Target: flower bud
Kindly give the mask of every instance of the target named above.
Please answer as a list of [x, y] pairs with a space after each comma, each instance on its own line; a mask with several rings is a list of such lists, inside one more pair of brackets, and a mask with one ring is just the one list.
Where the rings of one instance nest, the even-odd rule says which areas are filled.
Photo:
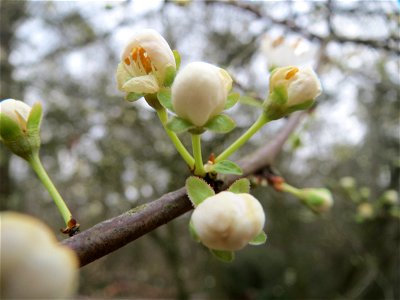
[[381, 198], [382, 199], [381, 201], [385, 204], [392, 205], [396, 205], [399, 201], [399, 196], [397, 191], [395, 190], [388, 190], [384, 192]]
[[28, 105], [21, 101], [12, 99], [7, 99], [0, 102], [0, 140], [14, 153], [26, 159], [34, 152], [38, 150], [40, 146], [40, 137], [39, 135], [42, 112], [40, 103], [35, 103], [32, 108]]
[[232, 86], [232, 79], [226, 71], [220, 68], [210, 64], [202, 62], [194, 62], [189, 64], [178, 73], [172, 86], [172, 104], [178, 116], [190, 122], [196, 126], [200, 127], [206, 124], [210, 119], [223, 111], [228, 94]]
[[78, 271], [78, 260], [75, 253], [70, 249], [59, 244], [50, 229], [44, 224], [33, 217], [13, 212], [2, 212], [0, 215], [1, 242], [0, 246], [1, 250], [1, 298], [38, 299], [51, 299], [71, 297], [75, 292], [77, 287]]
[[262, 231], [265, 220], [265, 215], [261, 204], [251, 194], [236, 194], [225, 191], [208, 198], [198, 205], [193, 212], [191, 219], [193, 227], [201, 242], [210, 249], [232, 251], [238, 250], [244, 247], [255, 237]]
[[357, 219], [361, 221], [371, 219], [373, 219], [374, 215], [374, 208], [370, 203], [364, 202], [357, 207]]
[[129, 93], [144, 94], [149, 94], [156, 93], [163, 85], [169, 71], [176, 72], [176, 65], [173, 53], [165, 39], [158, 33], [154, 30], [150, 29], [145, 29], [133, 36], [131, 40], [124, 50], [121, 57], [121, 61], [118, 66], [116, 77], [119, 90]]
[[356, 182], [354, 178], [349, 176], [345, 176], [347, 177], [342, 177], [339, 182], [342, 188], [347, 189], [351, 189], [355, 187], [356, 186]]
[[271, 73], [270, 80], [269, 94], [268, 98], [264, 104], [267, 117], [271, 120], [278, 119], [292, 112], [309, 108], [314, 102], [316, 97], [321, 94], [322, 91], [320, 82], [314, 71], [310, 67], [300, 68], [290, 66], [288, 67], [277, 68]]
[[321, 213], [325, 212], [329, 210], [333, 204], [333, 200], [331, 192], [327, 189], [323, 188], [304, 188], [306, 189], [301, 189], [299, 194], [298, 195], [299, 198], [311, 209], [315, 212], [317, 213]]

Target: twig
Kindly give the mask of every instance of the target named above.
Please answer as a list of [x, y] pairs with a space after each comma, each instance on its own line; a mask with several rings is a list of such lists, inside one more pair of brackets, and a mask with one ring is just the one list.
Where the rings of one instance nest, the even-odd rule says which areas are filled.
[[[88, 264], [118, 249], [142, 236], [160, 226], [187, 212], [192, 209], [192, 205], [186, 195], [185, 187], [172, 192], [168, 193], [156, 200], [147, 204], [142, 205], [114, 218], [102, 222], [76, 235], [61, 242], [75, 251], [80, 259], [80, 267]], [[249, 175], [263, 168], [268, 165], [274, 160], [281, 150], [284, 143], [296, 127], [301, 120], [307, 114], [303, 112], [292, 115], [284, 126], [273, 140], [268, 144], [260, 148], [251, 155], [242, 159], [239, 163], [242, 167], [244, 175]], [[224, 179], [226, 184], [230, 183], [238, 177], [231, 176]]]

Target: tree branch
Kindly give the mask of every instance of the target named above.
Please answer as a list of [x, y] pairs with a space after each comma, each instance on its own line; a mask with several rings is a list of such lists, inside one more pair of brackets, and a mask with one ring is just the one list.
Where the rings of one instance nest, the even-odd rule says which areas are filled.
[[[61, 242], [75, 251], [80, 259], [80, 267], [88, 264], [118, 249], [142, 236], [160, 226], [187, 212], [193, 208], [189, 199], [187, 198], [185, 188], [182, 188], [166, 194], [154, 201], [137, 207], [111, 219], [102, 222], [74, 236]], [[268, 144], [260, 148], [248, 157], [246, 157], [239, 162], [243, 170], [245, 176], [253, 173], [272, 163], [281, 150], [284, 143], [299, 123], [307, 113], [303, 112], [294, 114], [290, 117], [284, 126], [273, 140]], [[225, 178], [224, 183], [229, 184], [238, 177], [231, 176]]]

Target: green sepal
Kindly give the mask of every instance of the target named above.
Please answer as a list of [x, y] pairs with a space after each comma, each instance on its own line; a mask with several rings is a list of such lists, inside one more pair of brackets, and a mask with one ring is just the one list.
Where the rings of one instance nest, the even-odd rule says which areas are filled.
[[171, 118], [166, 125], [168, 129], [176, 133], [180, 133], [185, 132], [191, 129], [195, 128], [195, 126], [188, 121], [185, 120], [179, 117], [178, 117], [174, 116], [176, 117]]
[[238, 93], [230, 93], [227, 98], [226, 104], [225, 105], [224, 110], [226, 110], [232, 107], [238, 102], [240, 98], [240, 94]]
[[218, 162], [212, 166], [212, 170], [217, 173], [224, 174], [242, 175], [243, 173], [241, 168], [235, 163], [231, 161], [227, 160], [223, 160], [223, 161]]
[[144, 96], [143, 94], [135, 93], [132, 92], [128, 93], [125, 97], [126, 100], [130, 102], [134, 102], [138, 100]]
[[228, 263], [233, 261], [235, 256], [233, 251], [229, 251], [221, 250], [210, 249], [210, 252], [218, 259], [223, 262], [224, 262]]
[[287, 113], [291, 113], [295, 111], [308, 109], [309, 108], [314, 104], [315, 100], [308, 100], [300, 104], [292, 106], [289, 107], [287, 111], [289, 112]]
[[215, 191], [206, 183], [206, 181], [200, 178], [195, 176], [190, 176], [186, 181], [185, 187], [186, 187], [187, 194], [189, 198], [195, 207], [196, 207], [207, 198], [215, 195]]
[[40, 102], [36, 102], [32, 107], [32, 108], [28, 117], [27, 124], [27, 128], [29, 133], [31, 133], [33, 131], [39, 131], [42, 119], [42, 107]]
[[251, 245], [261, 245], [266, 243], [267, 237], [267, 236], [264, 231], [262, 231], [248, 243]]
[[174, 112], [175, 111], [172, 104], [171, 97], [171, 92], [170, 88], [161, 88], [157, 94], [157, 97], [161, 105], [165, 107], [167, 109]]
[[164, 79], [163, 86], [168, 87], [170, 87], [172, 84], [175, 78], [176, 74], [176, 68], [172, 66], [168, 66], [165, 71], [165, 75]]
[[193, 225], [193, 224], [192, 220], [190, 220], [188, 228], [189, 228], [189, 231], [191, 236], [194, 241], [199, 242], [200, 242], [200, 239]]
[[235, 181], [228, 189], [230, 192], [238, 194], [243, 193], [249, 193], [250, 191], [250, 181], [246, 178], [242, 178], [240, 179]]
[[215, 116], [205, 124], [205, 128], [213, 132], [220, 133], [226, 133], [230, 131], [235, 128], [236, 125], [234, 121], [229, 116], [222, 114]]
[[1, 139], [5, 142], [10, 141], [12, 141], [19, 137], [23, 135], [23, 132], [18, 123], [4, 114], [0, 113], [0, 135]]
[[240, 103], [246, 105], [250, 106], [259, 107], [259, 108], [263, 107], [263, 103], [260, 101], [250, 96], [246, 95], [247, 96], [241, 96], [239, 100]]
[[171, 51], [173, 52], [174, 57], [176, 65], [176, 70], [179, 70], [181, 62], [181, 57], [178, 51], [176, 50]]

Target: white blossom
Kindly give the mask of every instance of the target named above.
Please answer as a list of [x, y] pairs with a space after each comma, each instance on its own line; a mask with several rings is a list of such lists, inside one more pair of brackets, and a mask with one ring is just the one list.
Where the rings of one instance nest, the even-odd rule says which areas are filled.
[[140, 94], [155, 93], [159, 90], [163, 83], [167, 74], [167, 69], [170, 68], [176, 69], [175, 59], [172, 51], [165, 39], [157, 32], [151, 29], [145, 29], [134, 35], [124, 50], [121, 56], [121, 61], [118, 66], [116, 75], [118, 87], [121, 91]]
[[258, 200], [249, 194], [235, 194], [231, 192], [224, 191], [206, 199], [195, 208], [191, 218], [192, 224], [201, 242], [210, 249], [233, 251], [238, 250], [244, 247], [255, 237], [262, 231], [265, 220], [265, 215], [262, 207]]
[[178, 116], [189, 121], [193, 124], [199, 127], [203, 126], [213, 117], [223, 111], [228, 94], [232, 86], [232, 78], [225, 70], [210, 64], [202, 62], [194, 62], [189, 64], [178, 73], [172, 86], [172, 104]]
[[28, 299], [55, 299], [71, 297], [75, 292], [77, 287], [78, 271], [78, 260], [75, 253], [70, 249], [59, 244], [51, 230], [44, 224], [33, 217], [14, 212], [2, 212], [0, 215], [1, 245], [0, 243], [1, 255], [1, 298], [7, 299], [11, 298]]

